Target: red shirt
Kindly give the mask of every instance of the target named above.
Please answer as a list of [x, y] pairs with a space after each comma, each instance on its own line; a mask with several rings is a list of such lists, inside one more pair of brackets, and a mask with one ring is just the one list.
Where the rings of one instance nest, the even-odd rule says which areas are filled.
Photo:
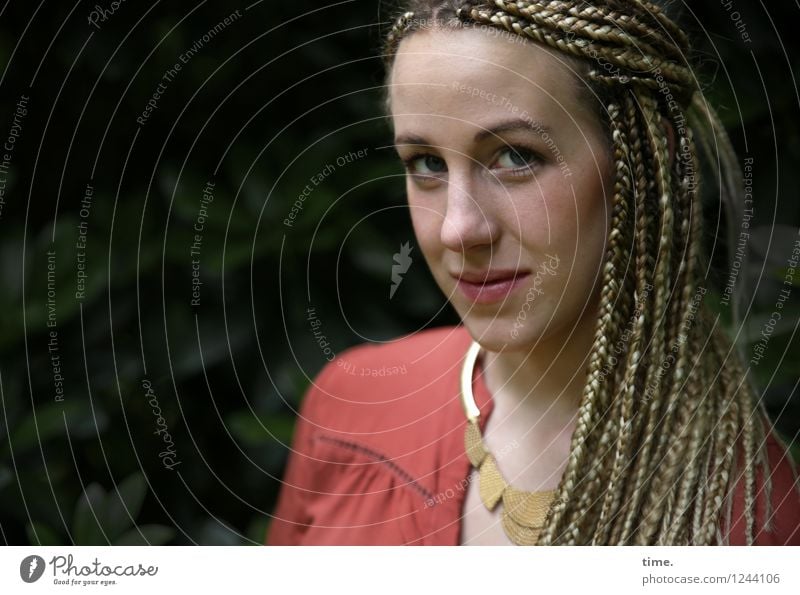
[[[465, 416], [460, 399], [460, 369], [471, 338], [463, 326], [430, 329], [384, 345], [365, 344], [341, 353], [320, 372], [302, 402], [283, 485], [266, 540], [269, 545], [459, 545], [461, 520], [471, 467], [464, 449]], [[800, 545], [800, 499], [797, 481], [787, 454], [770, 433], [768, 449], [772, 472], [773, 532], [761, 532], [755, 541], [763, 545]], [[494, 403], [477, 365], [473, 396], [481, 412], [481, 426], [484, 430]], [[745, 544], [742, 483], [734, 494], [732, 545]], [[761, 525], [764, 506], [762, 490], [757, 509], [757, 530]]]

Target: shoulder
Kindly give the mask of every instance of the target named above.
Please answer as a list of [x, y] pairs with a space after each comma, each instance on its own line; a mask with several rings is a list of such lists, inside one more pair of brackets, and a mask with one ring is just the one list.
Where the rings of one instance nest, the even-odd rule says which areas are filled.
[[464, 474], [469, 464], [463, 449], [463, 416], [458, 387], [460, 363], [471, 339], [464, 327], [443, 327], [408, 335], [386, 343], [359, 345], [336, 355], [314, 379], [301, 402], [292, 447], [268, 542], [272, 544], [397, 544], [417, 542], [429, 532], [427, 517], [417, 514], [439, 490], [438, 485], [453, 483], [453, 477]]
[[[800, 486], [796, 466], [787, 450], [773, 432], [768, 431], [764, 453], [766, 457], [765, 465], [760, 465], [756, 475], [755, 545], [800, 545]], [[744, 490], [744, 480], [740, 479], [734, 492], [734, 499], [731, 520], [731, 545], [745, 545]]]
[[[376, 494], [370, 502], [382, 501], [371, 513], [378, 517], [391, 510], [408, 512], [433, 497], [440, 479], [450, 473], [461, 474], [460, 464], [469, 465], [462, 447], [464, 416], [459, 391], [460, 363], [472, 339], [464, 327], [444, 327], [421, 332], [379, 345], [360, 345], [336, 355], [315, 378], [301, 405], [297, 423], [294, 459], [301, 461], [302, 475], [318, 507], [334, 506], [319, 494]], [[367, 511], [353, 509], [348, 514], [317, 511], [319, 518], [361, 518]], [[358, 500], [353, 500], [352, 506], [357, 507]]]
[[472, 340], [463, 326], [449, 326], [425, 330], [384, 343], [367, 343], [350, 348], [335, 356], [314, 379], [306, 395], [301, 412], [306, 419], [331, 431], [352, 432], [381, 432], [403, 425], [428, 414], [448, 398], [450, 385], [457, 387], [461, 359]]
[[463, 326], [448, 326], [424, 330], [382, 343], [367, 343], [350, 348], [335, 357], [326, 367], [341, 368], [337, 378], [343, 381], [350, 377], [383, 379], [392, 377], [427, 376], [442, 370], [441, 365], [450, 366], [456, 364], [471, 341], [469, 334]]
[[800, 545], [800, 483], [798, 479], [797, 468], [789, 452], [779, 441], [773, 433], [769, 433], [767, 440], [768, 467], [771, 481], [771, 489], [766, 491], [764, 500], [770, 502], [770, 506], [764, 510], [766, 525], [762, 535], [756, 534], [756, 542], [768, 545]]

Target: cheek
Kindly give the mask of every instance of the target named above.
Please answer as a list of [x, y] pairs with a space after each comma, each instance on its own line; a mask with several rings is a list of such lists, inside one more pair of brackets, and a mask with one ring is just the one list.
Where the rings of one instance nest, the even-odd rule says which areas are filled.
[[597, 255], [596, 262], [602, 260], [608, 235], [613, 192], [613, 181], [607, 173], [604, 177], [599, 173], [595, 171], [587, 184], [587, 191], [584, 195], [584, 200], [578, 203], [578, 214], [582, 224], [577, 233], [579, 241], [593, 247], [592, 252]]
[[443, 215], [431, 205], [424, 202], [415, 200], [413, 194], [409, 190], [408, 199], [408, 206], [412, 224], [418, 245], [427, 259], [436, 253], [441, 250], [440, 244], [441, 227], [443, 219]]
[[570, 196], [569, 213], [564, 213], [562, 232], [564, 240], [561, 246], [572, 269], [572, 273], [566, 283], [574, 290], [576, 295], [586, 295], [597, 282], [605, 255], [609, 223], [611, 200], [606, 198], [605, 193], [612, 193], [614, 188], [595, 171], [581, 186], [581, 192], [576, 186], [575, 199]]
[[[595, 166], [590, 172], [576, 172], [568, 180], [559, 174], [542, 181], [535, 192], [528, 196], [528, 200], [515, 200], [516, 209], [522, 228], [522, 241], [527, 251], [535, 257], [535, 262], [554, 259], [558, 260], [558, 274], [544, 278], [548, 295], [572, 316], [573, 310], [581, 305], [593, 291], [594, 285], [604, 257], [608, 223], [608, 206], [604, 192], [611, 192], [610, 188]], [[517, 226], [515, 218], [511, 224]]]
[[602, 186], [597, 177], [588, 184], [575, 180], [566, 180], [558, 174], [536, 186], [534, 190], [522, 193], [505, 210], [505, 226], [530, 250], [535, 252], [556, 251], [569, 262], [573, 256], [585, 253], [590, 246], [596, 247], [599, 241], [602, 245], [606, 229], [606, 209]]

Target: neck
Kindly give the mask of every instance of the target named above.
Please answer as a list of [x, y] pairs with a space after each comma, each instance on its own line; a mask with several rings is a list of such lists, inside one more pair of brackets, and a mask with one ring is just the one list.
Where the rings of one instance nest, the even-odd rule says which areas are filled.
[[575, 414], [579, 406], [585, 383], [589, 356], [593, 344], [596, 313], [593, 309], [587, 309], [587, 313], [578, 323], [565, 331], [538, 341], [530, 350], [514, 351], [484, 351], [482, 364], [486, 385], [492, 395], [496, 405], [506, 410], [515, 410], [519, 407], [538, 418], [550, 420], [559, 425], [566, 424]]

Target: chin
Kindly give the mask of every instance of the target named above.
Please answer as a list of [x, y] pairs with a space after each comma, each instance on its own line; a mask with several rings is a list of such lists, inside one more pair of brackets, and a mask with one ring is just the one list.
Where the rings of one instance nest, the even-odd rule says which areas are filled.
[[471, 314], [461, 318], [464, 325], [474, 340], [480, 343], [483, 349], [494, 352], [529, 352], [541, 337], [537, 334], [533, 328], [524, 328], [515, 329], [514, 321], [494, 318], [478, 319]]

